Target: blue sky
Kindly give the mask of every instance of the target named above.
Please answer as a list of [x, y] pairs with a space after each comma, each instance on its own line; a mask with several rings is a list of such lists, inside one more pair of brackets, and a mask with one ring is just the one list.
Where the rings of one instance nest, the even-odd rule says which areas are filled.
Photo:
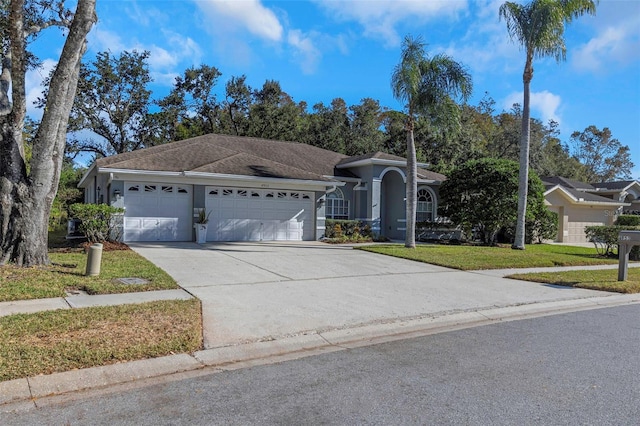
[[[268, 79], [277, 80], [295, 102], [304, 101], [311, 105], [341, 97], [351, 106], [368, 97], [379, 100], [381, 105], [394, 109], [403, 108], [392, 96], [389, 82], [392, 69], [399, 60], [401, 41], [405, 35], [422, 36], [430, 54], [446, 53], [467, 66], [474, 80], [474, 94], [470, 102], [474, 106], [487, 93], [495, 100], [497, 111], [509, 110], [514, 102], [522, 103], [522, 71], [525, 53], [508, 38], [505, 22], [498, 20], [498, 8], [504, 1], [428, 0], [310, 0], [229, 0], [165, 1], [157, 0], [97, 0], [99, 21], [90, 35], [86, 58], [93, 58], [98, 51], [149, 50], [154, 94], [158, 98], [168, 93], [174, 78], [188, 67], [203, 64], [214, 66], [222, 72], [219, 86], [221, 99], [226, 81], [232, 76], [246, 75], [249, 85], [257, 89]], [[640, 179], [640, 0], [601, 0], [595, 17], [583, 16], [566, 28], [567, 59], [559, 64], [552, 58], [535, 60], [532, 86], [532, 116], [547, 122], [550, 118], [560, 123], [561, 139], [568, 144], [572, 131], [582, 131], [590, 125], [610, 129], [613, 137], [630, 147], [634, 164], [633, 177]], [[51, 29], [41, 36], [35, 49], [44, 61], [44, 69], [29, 73], [28, 86], [32, 99], [40, 93], [39, 81], [54, 64], [64, 39], [59, 30]]]

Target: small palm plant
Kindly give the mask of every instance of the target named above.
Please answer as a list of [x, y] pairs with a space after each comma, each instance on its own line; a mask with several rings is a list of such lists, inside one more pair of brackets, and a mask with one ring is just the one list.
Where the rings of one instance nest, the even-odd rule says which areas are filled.
[[205, 209], [199, 209], [198, 213], [198, 217], [196, 221], [197, 224], [207, 224], [209, 220], [209, 217], [211, 213], [211, 210], [207, 213]]

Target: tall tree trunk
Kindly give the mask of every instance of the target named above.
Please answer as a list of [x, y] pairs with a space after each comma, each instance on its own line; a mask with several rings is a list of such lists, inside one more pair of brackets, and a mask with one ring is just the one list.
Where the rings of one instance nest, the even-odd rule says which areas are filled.
[[528, 184], [529, 161], [530, 139], [530, 83], [533, 77], [532, 54], [528, 54], [523, 76], [524, 90], [523, 112], [520, 142], [519, 169], [518, 203], [517, 214], [517, 219], [514, 242], [511, 248], [525, 250], [525, 230]]
[[413, 125], [412, 121], [408, 124], [407, 135], [407, 170], [406, 193], [406, 227], [405, 248], [416, 248], [415, 237], [415, 228], [417, 204], [417, 165]]
[[0, 117], [0, 156], [3, 166], [0, 172], [0, 265], [11, 261], [20, 266], [31, 266], [49, 263], [47, 248], [49, 214], [57, 190], [64, 154], [67, 125], [77, 86], [81, 58], [86, 48], [86, 36], [96, 20], [95, 9], [95, 0], [79, 0], [72, 24], [55, 71], [51, 79], [47, 101], [41, 122], [34, 138], [29, 175], [26, 170], [23, 153], [22, 129], [25, 109], [24, 84], [24, 66], [26, 54], [22, 24], [24, 20], [24, 0], [13, 0], [11, 8], [11, 46], [12, 66], [11, 71], [13, 107], [11, 111]]

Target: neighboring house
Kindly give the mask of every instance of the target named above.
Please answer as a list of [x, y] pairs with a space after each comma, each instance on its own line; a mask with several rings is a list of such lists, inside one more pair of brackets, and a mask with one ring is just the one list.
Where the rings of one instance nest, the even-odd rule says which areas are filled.
[[[405, 205], [406, 159], [379, 152], [367, 155], [352, 157], [304, 144], [243, 137], [212, 134], [103, 158], [96, 160], [83, 177], [78, 186], [85, 189], [85, 203], [104, 203], [125, 208], [122, 226], [123, 241], [194, 241], [193, 223], [200, 208], [211, 212], [207, 235], [207, 241], [317, 240], [325, 234], [325, 219], [353, 219], [368, 223], [376, 234], [395, 239], [403, 239], [405, 235]], [[418, 172], [418, 221], [435, 219], [438, 202], [438, 189], [445, 176], [424, 169], [421, 163]]]
[[546, 187], [545, 200], [550, 210], [558, 213], [559, 227], [556, 242], [575, 243], [588, 242], [585, 233], [585, 227], [597, 225], [612, 225], [618, 215], [622, 213], [640, 213], [640, 181], [621, 181], [601, 183], [584, 183], [561, 177], [543, 177], [542, 180]]

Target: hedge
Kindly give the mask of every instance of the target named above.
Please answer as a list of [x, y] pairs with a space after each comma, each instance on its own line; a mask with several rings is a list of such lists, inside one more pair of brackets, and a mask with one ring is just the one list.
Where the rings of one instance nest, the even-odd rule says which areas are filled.
[[373, 238], [373, 234], [370, 225], [364, 223], [364, 222], [353, 220], [341, 220], [327, 219], [325, 222], [325, 238], [338, 238], [357, 239], [362, 237], [367, 238]]

